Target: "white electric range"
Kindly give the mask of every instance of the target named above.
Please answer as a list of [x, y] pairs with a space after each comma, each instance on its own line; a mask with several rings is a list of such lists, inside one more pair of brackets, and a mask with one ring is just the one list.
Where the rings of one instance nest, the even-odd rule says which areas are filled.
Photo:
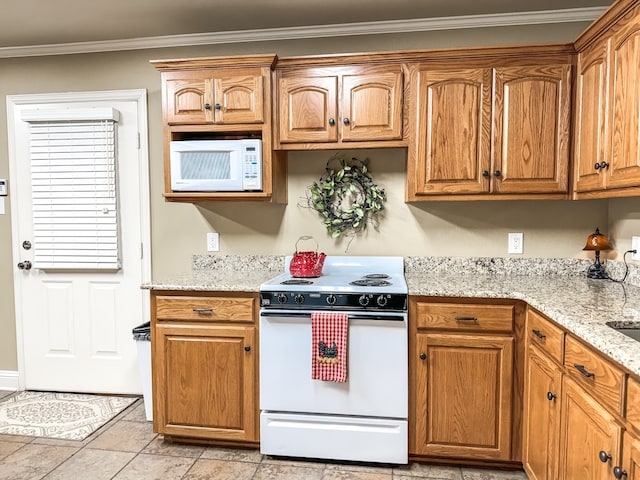
[[[297, 279], [287, 273], [291, 257], [285, 258], [285, 272], [260, 286], [260, 372], [261, 452], [268, 455], [403, 464], [408, 463], [408, 343], [407, 310], [408, 297], [402, 257], [328, 256], [325, 260], [322, 274], [319, 278]], [[326, 310], [345, 313], [349, 315], [347, 364], [348, 374], [346, 382], [312, 380], [311, 313]]]

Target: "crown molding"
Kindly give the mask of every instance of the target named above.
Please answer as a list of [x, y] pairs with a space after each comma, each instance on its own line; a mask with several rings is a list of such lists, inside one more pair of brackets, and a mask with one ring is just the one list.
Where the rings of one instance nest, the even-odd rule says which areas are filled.
[[0, 47], [0, 58], [78, 54], [205, 45], [239, 43], [362, 35], [372, 35], [480, 28], [557, 23], [590, 22], [599, 17], [607, 8], [601, 7], [585, 8], [461, 16], [338, 24], [205, 33], [147, 37], [108, 41], [85, 42], [11, 47]]

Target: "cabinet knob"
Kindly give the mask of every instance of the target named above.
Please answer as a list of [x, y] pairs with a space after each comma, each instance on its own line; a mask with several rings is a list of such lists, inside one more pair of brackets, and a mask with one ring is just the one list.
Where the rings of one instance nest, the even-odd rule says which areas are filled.
[[349, 118], [345, 117], [343, 120], [343, 122], [345, 125], [349, 125], [350, 123], [350, 122]]
[[214, 107], [216, 111], [217, 110], [221, 110], [221, 105], [218, 103], [216, 103]]
[[500, 177], [501, 175], [501, 171], [499, 170], [495, 170], [494, 172], [494, 176], [496, 177]]
[[551, 392], [547, 392], [547, 398], [550, 402], [551, 401], [555, 400], [557, 396]]
[[613, 474], [616, 479], [620, 479], [623, 477], [627, 477], [627, 472], [618, 466], [615, 466], [613, 470]]
[[609, 164], [607, 162], [603, 161], [600, 164], [600, 169], [605, 169], [609, 167]]
[[489, 175], [490, 175], [488, 170], [483, 170], [482, 172], [482, 176], [485, 177], [489, 177]]
[[247, 345], [245, 346], [244, 347], [244, 351], [246, 352], [250, 352], [251, 350], [251, 346]]
[[425, 353], [421, 353], [419, 356], [420, 359], [422, 360], [426, 360], [427, 356]]
[[335, 126], [336, 123], [334, 118], [329, 118], [328, 122], [330, 126]]
[[603, 463], [606, 463], [612, 459], [612, 456], [604, 451], [600, 451], [598, 455], [599, 456], [599, 460]]
[[209, 103], [205, 103], [204, 105], [204, 109], [207, 110], [211, 110], [211, 105]]
[[601, 168], [600, 165], [600, 163], [596, 162], [594, 165], [594, 169], [597, 171]]

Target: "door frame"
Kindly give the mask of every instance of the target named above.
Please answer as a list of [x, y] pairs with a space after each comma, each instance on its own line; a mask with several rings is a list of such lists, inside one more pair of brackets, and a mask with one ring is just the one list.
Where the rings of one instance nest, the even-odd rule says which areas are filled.
[[[149, 162], [147, 104], [147, 89], [124, 90], [75, 92], [10, 95], [6, 96], [9, 167], [9, 175], [10, 185], [17, 186], [17, 169], [15, 127], [16, 106], [81, 102], [122, 101], [136, 102], [138, 123], [138, 154], [139, 190], [141, 210], [139, 219], [140, 223], [142, 243], [142, 282], [151, 281], [151, 244], [150, 219]], [[16, 332], [18, 375], [18, 390], [25, 390], [25, 381], [24, 335], [21, 303], [19, 300], [22, 296], [21, 282], [17, 280], [17, 270], [14, 269], [13, 281], [14, 293], [14, 312], [16, 327]], [[17, 242], [19, 230], [18, 205], [17, 199], [10, 202], [11, 222], [12, 254], [14, 261], [21, 256], [20, 247]], [[149, 321], [150, 313], [150, 303], [148, 291], [142, 295], [144, 321]]]

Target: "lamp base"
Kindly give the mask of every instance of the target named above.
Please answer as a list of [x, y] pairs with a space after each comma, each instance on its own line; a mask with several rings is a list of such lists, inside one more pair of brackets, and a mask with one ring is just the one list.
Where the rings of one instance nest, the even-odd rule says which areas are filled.
[[590, 266], [587, 272], [587, 277], [595, 279], [608, 279], [604, 266], [600, 263], [595, 263]]

